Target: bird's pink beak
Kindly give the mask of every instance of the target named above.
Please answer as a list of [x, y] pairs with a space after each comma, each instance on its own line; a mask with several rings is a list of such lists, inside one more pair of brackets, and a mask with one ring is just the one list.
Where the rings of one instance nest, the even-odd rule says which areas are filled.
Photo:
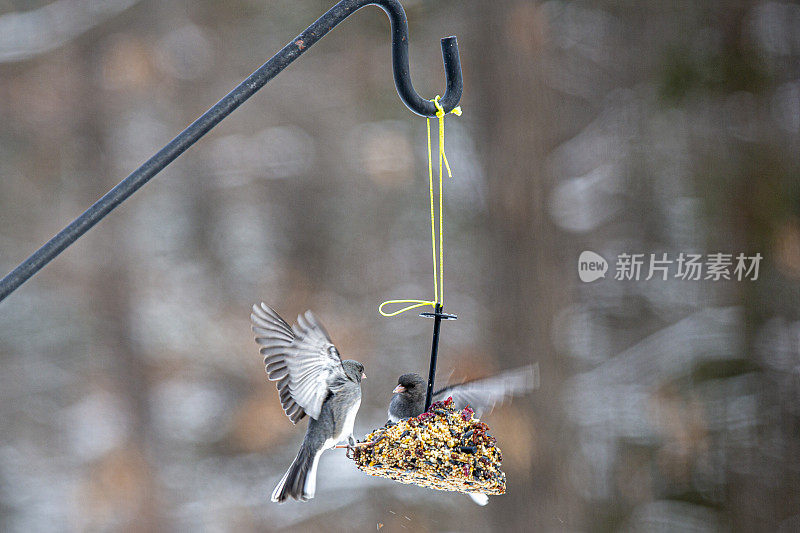
[[362, 379], [366, 379], [367, 377], [365, 373], [363, 371], [362, 373]]
[[398, 384], [393, 391], [393, 393], [401, 393], [406, 391], [406, 388], [401, 385]]

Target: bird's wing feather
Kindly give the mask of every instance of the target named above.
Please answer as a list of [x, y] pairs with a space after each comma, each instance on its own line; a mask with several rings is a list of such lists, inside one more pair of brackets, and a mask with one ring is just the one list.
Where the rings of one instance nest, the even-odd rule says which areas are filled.
[[459, 409], [469, 405], [479, 417], [491, 411], [495, 406], [500, 405], [513, 396], [527, 393], [539, 387], [539, 372], [538, 363], [507, 371], [490, 377], [446, 387], [434, 393], [433, 401], [440, 401], [452, 396], [455, 404]]
[[328, 395], [329, 384], [334, 378], [346, 378], [338, 351], [331, 341], [327, 332], [310, 311], [298, 317], [297, 325], [291, 326], [272, 309], [262, 302], [260, 306], [254, 304], [251, 318], [257, 343], [263, 347], [259, 350], [265, 357], [266, 371], [270, 380], [277, 381], [282, 407], [294, 424], [307, 414], [314, 419], [318, 419], [323, 402]]

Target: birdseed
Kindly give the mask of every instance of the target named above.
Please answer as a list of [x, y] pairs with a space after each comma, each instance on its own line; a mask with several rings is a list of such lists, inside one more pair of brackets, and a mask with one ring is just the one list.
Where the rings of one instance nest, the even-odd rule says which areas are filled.
[[348, 455], [356, 464], [357, 468], [370, 475], [387, 478], [400, 482], [440, 490], [497, 495], [505, 493], [505, 473], [500, 469], [502, 455], [494, 437], [489, 434], [489, 427], [475, 418], [473, 410], [468, 407], [460, 411], [454, 407], [452, 397], [444, 401], [433, 403], [428, 411], [420, 415], [374, 431], [366, 436], [364, 441], [372, 444], [352, 449]]

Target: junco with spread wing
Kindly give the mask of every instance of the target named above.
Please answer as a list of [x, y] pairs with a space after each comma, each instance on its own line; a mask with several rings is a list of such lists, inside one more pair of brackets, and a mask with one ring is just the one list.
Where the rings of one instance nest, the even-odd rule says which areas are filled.
[[[460, 410], [468, 405], [474, 410], [477, 417], [489, 412], [497, 405], [503, 403], [507, 398], [529, 392], [539, 387], [539, 379], [538, 364], [533, 364], [498, 374], [494, 376], [444, 387], [433, 394], [433, 401], [440, 401], [452, 396], [455, 406]], [[427, 382], [418, 373], [402, 374], [398, 380], [398, 384], [394, 389], [388, 412], [390, 423], [419, 415], [424, 411], [427, 388]], [[488, 496], [481, 493], [467, 493], [473, 501], [482, 506], [488, 504]]]
[[354, 422], [361, 403], [361, 379], [365, 377], [363, 364], [353, 360], [342, 360], [338, 351], [331, 341], [327, 332], [310, 311], [298, 317], [297, 324], [292, 327], [265, 303], [253, 306], [251, 318], [261, 354], [265, 356], [266, 371], [270, 380], [275, 381], [284, 411], [294, 424], [308, 414], [309, 421], [304, 439], [297, 456], [272, 493], [272, 502], [283, 502], [289, 498], [305, 501], [314, 497], [318, 462], [322, 453], [344, 439], [355, 445], [353, 434]]
[[[539, 387], [538, 363], [511, 370], [489, 377], [447, 386], [433, 393], [433, 402], [444, 400], [451, 396], [457, 409], [462, 409], [468, 405], [475, 411], [477, 417], [486, 412], [490, 412], [497, 404], [501, 404], [508, 398], [526, 393]], [[398, 380], [398, 384], [393, 393], [388, 412], [389, 420], [393, 422], [420, 415], [424, 410], [427, 382], [418, 373], [402, 374]]]

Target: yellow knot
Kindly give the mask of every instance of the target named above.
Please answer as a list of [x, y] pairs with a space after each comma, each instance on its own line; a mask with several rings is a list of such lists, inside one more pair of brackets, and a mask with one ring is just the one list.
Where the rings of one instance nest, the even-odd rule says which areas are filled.
[[[445, 113], [444, 109], [439, 102], [441, 96], [437, 95], [432, 101], [437, 109], [435, 116], [440, 119], [444, 117]], [[462, 111], [460, 106], [457, 106], [449, 112], [457, 116], [462, 116]]]

